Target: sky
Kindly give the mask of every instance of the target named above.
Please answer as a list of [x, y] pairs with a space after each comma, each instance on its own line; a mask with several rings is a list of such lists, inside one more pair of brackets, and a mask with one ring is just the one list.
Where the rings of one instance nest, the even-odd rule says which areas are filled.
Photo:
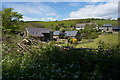
[[2, 8], [10, 8], [10, 7], [14, 9], [13, 11], [16, 11], [22, 14], [23, 15], [23, 19], [21, 20], [28, 21], [53, 21], [58, 20], [58, 21], [62, 20], [75, 19], [92, 18], [103, 18], [107, 19], [108, 18], [117, 19], [118, 17], [118, 2], [2, 2]]

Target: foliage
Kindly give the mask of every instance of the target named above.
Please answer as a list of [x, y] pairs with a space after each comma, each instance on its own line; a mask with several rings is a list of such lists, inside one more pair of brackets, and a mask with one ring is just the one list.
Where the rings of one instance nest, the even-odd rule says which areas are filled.
[[94, 39], [98, 37], [98, 33], [96, 29], [94, 29], [95, 27], [95, 25], [86, 25], [84, 29], [85, 30], [80, 30], [79, 32], [84, 36], [81, 38], [88, 39]]
[[[119, 48], [120, 50], [120, 45], [114, 46], [110, 46], [105, 44], [104, 42], [100, 41], [97, 49], [87, 49], [81, 48], [83, 49], [70, 48], [66, 49], [62, 47], [57, 46], [55, 42], [47, 43], [42, 43], [38, 42], [31, 45], [27, 45], [23, 44], [29, 49], [27, 50], [22, 49], [16, 44], [21, 41], [23, 37], [21, 37], [17, 35], [11, 34], [12, 35], [7, 35], [3, 36], [3, 57], [2, 61], [3, 75], [3, 79], [19, 79], [17, 80], [24, 79], [36, 79], [40, 80], [53, 79], [59, 78], [57, 79], [71, 79], [90, 80], [118, 80], [119, 78], [120, 72], [120, 53]], [[12, 27], [12, 26], [16, 26], [18, 20], [22, 18], [22, 15], [16, 12], [12, 12], [12, 11], [11, 7], [10, 9], [4, 9], [5, 11], [9, 10], [8, 11], [7, 15], [3, 14], [3, 17], [5, 17], [8, 16], [8, 18], [9, 19], [5, 18], [3, 22], [4, 22], [4, 29], [10, 29], [15, 30], [17, 29]], [[82, 21], [80, 20], [75, 20], [71, 21], [65, 21], [45, 22], [36, 22], [34, 23], [39, 23], [45, 26], [45, 27], [49, 27], [50, 25], [55, 28], [56, 24], [57, 25], [64, 28], [69, 27], [72, 25], [75, 25], [76, 21]], [[91, 29], [91, 27], [87, 26], [88, 28], [83, 31], [86, 36], [87, 34], [87, 38], [96, 38], [97, 35], [95, 30]], [[78, 40], [74, 39], [72, 39], [73, 43], [74, 43]], [[9, 17], [9, 13], [12, 17]], [[69, 46], [69, 43], [65, 45]], [[13, 17], [13, 15], [14, 13], [15, 17]], [[37, 25], [35, 24], [33, 23], [33, 25]], [[90, 20], [91, 22], [91, 19], [87, 19]], [[90, 34], [93, 36], [88, 35]], [[25, 24], [27, 24], [26, 21]], [[102, 20], [97, 20], [100, 21]]]
[[12, 31], [18, 30], [20, 28], [18, 27], [20, 23], [19, 19], [22, 19], [23, 18], [21, 14], [17, 12], [13, 12], [13, 10], [12, 12], [13, 8], [4, 8], [2, 11], [2, 21], [3, 29], [8, 30], [8, 29]]
[[[119, 78], [119, 72], [120, 68], [119, 67], [120, 59], [119, 54], [120, 56], [120, 50], [119, 52], [120, 46], [118, 46], [120, 45], [111, 47], [107, 46], [107, 48], [104, 43], [101, 41], [99, 44], [98, 50], [86, 49], [76, 50], [72, 48], [71, 48], [68, 50], [55, 46], [54, 42], [46, 44], [40, 43], [29, 46], [29, 51], [23, 51], [15, 44], [20, 41], [15, 38], [17, 40], [13, 40], [13, 38], [12, 36], [10, 39], [3, 42], [3, 57], [2, 61], [3, 69], [3, 79], [33, 79], [31, 78], [38, 79], [44, 79], [42, 80], [49, 79], [54, 79], [59, 78], [63, 79], [65, 78], [74, 79], [91, 80], [89, 79], [98, 80], [105, 80], [114, 79], [118, 80]], [[38, 47], [33, 47], [33, 46], [37, 46]], [[11, 42], [12, 40], [12, 44]]]
[[73, 44], [77, 43], [77, 39], [75, 38], [71, 38], [69, 42], [73, 43]]

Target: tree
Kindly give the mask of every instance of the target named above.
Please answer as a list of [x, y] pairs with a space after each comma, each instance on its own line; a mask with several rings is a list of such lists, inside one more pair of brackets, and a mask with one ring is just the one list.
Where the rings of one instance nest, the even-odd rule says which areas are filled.
[[20, 23], [20, 19], [24, 18], [23, 17], [22, 14], [17, 12], [13, 12], [14, 9], [12, 8], [4, 8], [2, 11], [2, 25], [4, 30], [7, 30], [14, 31], [18, 29], [19, 29], [19, 25], [18, 24]]
[[59, 30], [60, 28], [61, 27], [57, 26], [56, 25], [55, 30]]
[[120, 20], [120, 18], [117, 18], [117, 20]]

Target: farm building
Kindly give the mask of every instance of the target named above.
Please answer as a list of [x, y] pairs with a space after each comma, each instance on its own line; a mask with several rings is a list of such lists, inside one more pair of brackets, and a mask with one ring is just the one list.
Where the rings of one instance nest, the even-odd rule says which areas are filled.
[[76, 24], [76, 27], [75, 27], [77, 30], [84, 29], [84, 27], [87, 25], [84, 23], [80, 24]]
[[98, 25], [96, 23], [92, 22], [88, 23], [82, 23], [76, 24], [76, 25], [75, 29], [80, 30], [84, 29], [86, 25], [95, 25], [97, 28]]
[[48, 42], [49, 41], [53, 39], [53, 33], [51, 29], [47, 28], [35, 28], [27, 27], [25, 30], [25, 36], [28, 37], [29, 36], [35, 38], [39, 40]]
[[103, 33], [104, 31], [107, 32], [111, 32], [112, 30], [112, 25], [110, 24], [105, 24], [101, 27], [98, 27], [98, 29], [102, 30]]
[[64, 31], [66, 32], [58, 31], [54, 31], [53, 34], [53, 38], [61, 38], [61, 36], [63, 36], [67, 38], [69, 37], [78, 39], [78, 40], [82, 39], [79, 37], [81, 36], [79, 32], [77, 31]]
[[53, 34], [53, 38], [59, 38], [60, 31], [54, 31]]
[[115, 32], [120, 32], [120, 27], [112, 27], [112, 30]]

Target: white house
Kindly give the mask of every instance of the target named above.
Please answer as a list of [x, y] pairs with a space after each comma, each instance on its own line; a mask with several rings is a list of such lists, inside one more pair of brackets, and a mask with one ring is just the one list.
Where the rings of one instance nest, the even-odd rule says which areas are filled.
[[97, 29], [102, 30], [103, 33], [104, 31], [107, 32], [111, 32], [112, 30], [112, 25], [110, 24], [105, 24], [101, 27], [97, 27]]
[[92, 22], [88, 23], [82, 23], [76, 24], [76, 27], [75, 27], [77, 30], [84, 29], [87, 24], [90, 25], [95, 24], [97, 28], [98, 26], [96, 23]]

